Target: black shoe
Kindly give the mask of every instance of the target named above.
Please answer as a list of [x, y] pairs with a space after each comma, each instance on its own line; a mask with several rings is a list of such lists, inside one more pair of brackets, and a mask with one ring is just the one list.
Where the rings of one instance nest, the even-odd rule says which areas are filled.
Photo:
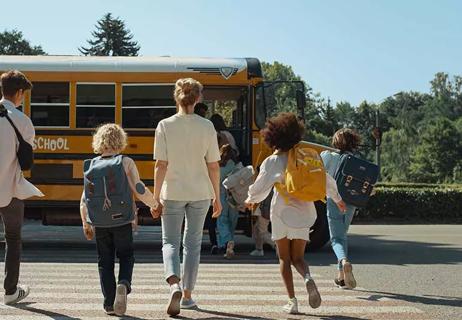
[[346, 287], [345, 282], [342, 278], [342, 280], [340, 280], [337, 278], [335, 278], [334, 281], [336, 285], [340, 288], [344, 288]]
[[219, 253], [219, 249], [217, 245], [213, 245], [211, 248], [211, 254], [213, 255], [217, 255]]
[[105, 313], [108, 315], [115, 315], [115, 312], [113, 306], [104, 306]]

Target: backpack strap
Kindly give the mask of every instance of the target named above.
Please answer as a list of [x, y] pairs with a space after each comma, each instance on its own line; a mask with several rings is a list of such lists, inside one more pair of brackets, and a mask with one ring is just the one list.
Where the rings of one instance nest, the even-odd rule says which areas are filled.
[[18, 140], [20, 143], [25, 141], [14, 123], [10, 117], [9, 117], [7, 109], [5, 108], [3, 104], [0, 104], [0, 117], [5, 117], [8, 121], [14, 130]]

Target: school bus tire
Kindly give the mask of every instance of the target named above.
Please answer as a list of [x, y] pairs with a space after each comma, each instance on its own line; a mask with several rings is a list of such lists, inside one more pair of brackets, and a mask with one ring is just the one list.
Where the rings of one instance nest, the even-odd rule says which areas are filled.
[[324, 202], [319, 201], [315, 203], [317, 214], [317, 219], [315, 223], [311, 229], [310, 238], [310, 242], [307, 246], [307, 251], [316, 251], [320, 249], [326, 245], [330, 240], [328, 224], [326, 213], [326, 206]]

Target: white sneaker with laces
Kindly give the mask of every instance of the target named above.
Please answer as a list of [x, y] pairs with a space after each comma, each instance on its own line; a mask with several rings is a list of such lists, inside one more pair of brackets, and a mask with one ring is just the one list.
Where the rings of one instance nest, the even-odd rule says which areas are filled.
[[264, 251], [262, 250], [257, 249], [253, 250], [250, 254], [250, 256], [260, 257], [264, 256]]
[[316, 285], [314, 281], [310, 275], [306, 275], [305, 278], [305, 283], [307, 291], [309, 298], [309, 303], [312, 308], [316, 308], [320, 307], [322, 300], [320, 294]]
[[126, 285], [122, 283], [117, 285], [114, 306], [113, 305], [114, 313], [118, 316], [122, 316], [126, 313], [127, 307], [127, 290], [128, 292]]
[[291, 299], [290, 298], [287, 304], [283, 306], [284, 313], [285, 312], [289, 314], [297, 314], [298, 312], [298, 303], [296, 298], [295, 297]]
[[170, 286], [170, 297], [169, 302], [167, 306], [167, 313], [171, 316], [175, 316], [179, 314], [180, 312], [180, 303], [182, 296], [182, 291], [179, 285], [180, 284], [174, 284]]
[[10, 295], [4, 295], [4, 304], [7, 305], [11, 305], [17, 303], [25, 298], [29, 295], [30, 290], [28, 286], [24, 285], [18, 285], [15, 293]]

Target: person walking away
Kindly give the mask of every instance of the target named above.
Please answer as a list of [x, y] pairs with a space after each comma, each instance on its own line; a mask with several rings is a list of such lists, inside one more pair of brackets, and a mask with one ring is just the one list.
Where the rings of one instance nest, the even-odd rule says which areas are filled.
[[[327, 202], [327, 216], [330, 234], [331, 246], [337, 258], [337, 262], [338, 274], [334, 281], [336, 285], [342, 288], [347, 288], [352, 289], [356, 287], [356, 281], [352, 271], [353, 267], [348, 258], [348, 250], [347, 233], [353, 217], [356, 207], [347, 203], [345, 212], [340, 211], [332, 199], [328, 197]], [[360, 136], [353, 130], [349, 128], [342, 128], [335, 133], [332, 140], [332, 146], [340, 151], [338, 152], [324, 150], [321, 154], [326, 170], [333, 178], [339, 166], [341, 155], [346, 153], [353, 154], [357, 149], [361, 142]]]
[[273, 195], [272, 191], [268, 196], [256, 209], [252, 211], [252, 235], [254, 239], [255, 243], [255, 248], [250, 254], [251, 256], [260, 257], [264, 256], [264, 251], [263, 247], [265, 243], [270, 246], [273, 250], [277, 247], [271, 237], [271, 234], [268, 230], [269, 225], [270, 221], [270, 210], [271, 200]]
[[[303, 136], [304, 126], [293, 113], [280, 113], [279, 115], [268, 120], [265, 128], [262, 132], [263, 139], [267, 145], [275, 151], [272, 155], [265, 159], [261, 165], [259, 173], [255, 182], [250, 188], [246, 202], [249, 208], [253, 209], [269, 195], [272, 189], [274, 193], [271, 205], [272, 238], [276, 242], [279, 256], [280, 271], [286, 288], [289, 299], [288, 303], [283, 307], [284, 311], [290, 314], [298, 313], [298, 302], [295, 296], [291, 265], [292, 264], [304, 280], [309, 298], [309, 303], [312, 308], [318, 308], [321, 304], [321, 297], [314, 280], [311, 276], [309, 267], [304, 258], [306, 244], [309, 240], [309, 229], [315, 222], [317, 215], [313, 201], [305, 201], [292, 197], [287, 197], [278, 190], [277, 185], [285, 183], [285, 175], [289, 160], [288, 152], [299, 144]], [[335, 200], [341, 211], [345, 205], [338, 194], [335, 180], [326, 173], [321, 179], [326, 179], [326, 193]]]
[[[0, 101], [0, 136], [2, 140], [0, 144], [0, 190], [0, 212], [3, 222], [6, 242], [5, 253], [4, 304], [9, 305], [15, 304], [29, 296], [30, 287], [18, 283], [20, 271], [20, 264], [22, 247], [21, 238], [21, 232], [24, 216], [24, 200], [36, 196], [43, 196], [39, 189], [26, 180], [23, 175], [17, 153], [20, 136], [30, 147], [34, 145], [35, 132], [32, 122], [26, 115], [17, 109], [22, 103], [26, 91], [31, 90], [32, 85], [25, 75], [16, 70], [3, 73], [0, 77], [2, 97]], [[14, 126], [19, 131], [17, 136]]]
[[223, 185], [223, 181], [234, 172], [237, 167], [238, 161], [235, 152], [229, 144], [225, 144], [220, 149], [221, 158], [220, 163], [220, 195], [223, 208], [221, 213], [217, 220], [218, 238], [218, 246], [225, 251], [224, 257], [227, 259], [233, 258], [235, 254], [234, 249], [235, 246], [234, 235], [239, 216], [239, 211], [229, 203], [228, 199], [231, 195], [227, 191]]
[[218, 136], [218, 138], [220, 142], [219, 147], [226, 144], [230, 144], [233, 149], [236, 153], [237, 156], [239, 156], [239, 149], [233, 136], [228, 130], [228, 129], [223, 118], [220, 114], [213, 114], [210, 119], [210, 120], [213, 124]]
[[[204, 221], [211, 202], [213, 206], [213, 217], [218, 218], [222, 209], [220, 198], [220, 169], [219, 165], [220, 157], [216, 132], [211, 122], [194, 113], [194, 106], [200, 101], [203, 87], [199, 82], [191, 78], [177, 80], [175, 85], [174, 97], [178, 107], [178, 113], [173, 116], [161, 121], [157, 127], [154, 146], [155, 172], [155, 180], [154, 193], [155, 201], [159, 204], [157, 209], [151, 211], [153, 218], [157, 218], [161, 213], [162, 223], [162, 248], [165, 274], [165, 278], [170, 287], [170, 296], [167, 306], [167, 313], [172, 316], [178, 315], [181, 308], [192, 308], [196, 306], [192, 296], [198, 273]], [[179, 254], [183, 220], [185, 220], [185, 225], [183, 241], [183, 273], [180, 272], [180, 259]]]
[[206, 118], [207, 113], [208, 109], [208, 106], [204, 103], [200, 102], [195, 105], [194, 112], [195, 113], [200, 116], [204, 118]]
[[[83, 229], [86, 239], [90, 240], [95, 236], [98, 255], [98, 265], [101, 287], [104, 298], [103, 308], [107, 314], [121, 316], [125, 314], [127, 307], [127, 296], [131, 291], [131, 286], [134, 261], [134, 255], [132, 225], [136, 219], [137, 214], [134, 196], [150, 207], [155, 207], [153, 195], [140, 179], [136, 164], [131, 158], [121, 155], [127, 144], [127, 135], [118, 124], [105, 124], [98, 128], [94, 135], [92, 144], [94, 152], [101, 155], [84, 162], [84, 188], [81, 199], [80, 208]], [[117, 285], [115, 280], [114, 269], [115, 255], [119, 260], [119, 271]]]

